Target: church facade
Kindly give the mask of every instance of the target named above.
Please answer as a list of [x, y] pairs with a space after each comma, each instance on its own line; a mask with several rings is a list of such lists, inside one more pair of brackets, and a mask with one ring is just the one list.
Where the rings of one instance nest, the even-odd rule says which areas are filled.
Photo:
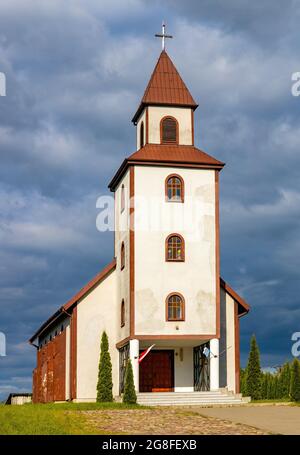
[[[137, 150], [124, 160], [108, 186], [115, 196], [114, 218], [115, 222], [114, 253], [113, 260], [42, 325], [29, 340], [37, 349], [37, 365], [33, 373], [33, 398], [35, 402], [64, 401], [95, 401], [101, 334], [105, 330], [109, 338], [113, 380], [113, 393], [116, 397], [123, 393], [125, 368], [128, 357], [132, 362], [136, 392], [184, 392], [215, 391], [225, 388], [232, 393], [239, 393], [239, 318], [249, 312], [249, 306], [220, 276], [219, 217], [219, 174], [224, 164], [194, 146], [194, 113], [197, 105], [167, 53], [163, 50], [158, 60], [143, 97], [133, 118], [136, 131]], [[151, 346], [151, 350], [140, 363], [139, 355]]]

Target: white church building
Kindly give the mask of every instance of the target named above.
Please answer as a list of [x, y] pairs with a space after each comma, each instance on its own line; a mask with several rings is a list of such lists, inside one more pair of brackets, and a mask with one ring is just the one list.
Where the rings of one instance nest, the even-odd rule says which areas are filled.
[[[113, 260], [74, 296], [57, 310], [31, 337], [30, 342], [37, 349], [37, 365], [33, 373], [33, 401], [38, 402], [65, 401], [95, 401], [99, 359], [101, 334], [105, 330], [109, 338], [113, 380], [113, 394], [116, 398], [123, 393], [125, 368], [128, 357], [132, 360], [135, 385], [141, 403], [146, 398], [168, 396], [168, 402], [176, 402], [176, 397], [209, 395], [239, 398], [239, 318], [249, 312], [249, 306], [220, 276], [219, 217], [219, 176], [224, 164], [194, 146], [194, 113], [197, 105], [167, 53], [162, 50], [142, 99], [132, 120], [136, 130], [136, 151], [124, 160], [110, 182], [109, 187], [115, 198], [114, 219], [115, 227]], [[153, 346], [147, 356], [139, 363], [140, 353]]]

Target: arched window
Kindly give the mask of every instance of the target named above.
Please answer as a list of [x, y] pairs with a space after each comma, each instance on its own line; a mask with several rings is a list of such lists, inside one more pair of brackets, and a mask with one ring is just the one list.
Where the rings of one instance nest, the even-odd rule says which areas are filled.
[[125, 324], [125, 305], [124, 298], [121, 303], [121, 326], [122, 328]]
[[125, 247], [124, 242], [122, 242], [121, 247], [121, 255], [120, 253], [121, 259], [121, 270], [124, 269], [125, 265]]
[[125, 207], [125, 188], [123, 184], [122, 183], [121, 190], [121, 214], [124, 211]]
[[140, 128], [140, 147], [141, 149], [144, 145], [144, 122], [142, 122]]
[[176, 119], [168, 116], [169, 117], [164, 117], [161, 121], [161, 143], [178, 143], [178, 127]]
[[178, 234], [172, 234], [167, 237], [166, 242], [166, 261], [184, 261], [185, 259], [185, 245], [184, 240], [182, 236]]
[[182, 178], [178, 175], [177, 174], [173, 174], [168, 176], [165, 182], [165, 189], [166, 201], [171, 202], [184, 202], [184, 182]]
[[166, 320], [169, 321], [183, 321], [185, 318], [185, 304], [184, 299], [182, 295], [178, 293], [172, 293], [167, 297], [166, 304]]

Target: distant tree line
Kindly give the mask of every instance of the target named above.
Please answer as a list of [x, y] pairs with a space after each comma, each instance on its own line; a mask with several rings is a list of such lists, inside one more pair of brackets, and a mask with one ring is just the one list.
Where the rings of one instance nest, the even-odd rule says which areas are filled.
[[246, 368], [241, 370], [240, 382], [241, 388], [241, 393], [245, 396], [250, 396], [254, 400], [263, 400], [268, 399], [272, 400], [277, 399], [284, 399], [294, 401], [300, 401], [300, 364], [299, 360], [295, 358], [292, 362], [286, 362], [282, 367], [278, 368], [276, 373], [262, 372], [260, 364], [260, 355], [259, 348], [254, 334], [251, 339], [250, 351], [247, 366]]

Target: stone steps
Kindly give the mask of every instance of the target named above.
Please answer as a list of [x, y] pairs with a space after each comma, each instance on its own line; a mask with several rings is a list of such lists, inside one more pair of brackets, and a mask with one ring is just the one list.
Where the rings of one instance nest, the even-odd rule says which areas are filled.
[[199, 405], [197, 406], [206, 405], [240, 405], [245, 404], [251, 400], [247, 397], [242, 397], [241, 394], [234, 394], [230, 392], [220, 391], [215, 391], [209, 392], [165, 392], [141, 393], [137, 394], [137, 400], [139, 404], [149, 406], [182, 406]]

